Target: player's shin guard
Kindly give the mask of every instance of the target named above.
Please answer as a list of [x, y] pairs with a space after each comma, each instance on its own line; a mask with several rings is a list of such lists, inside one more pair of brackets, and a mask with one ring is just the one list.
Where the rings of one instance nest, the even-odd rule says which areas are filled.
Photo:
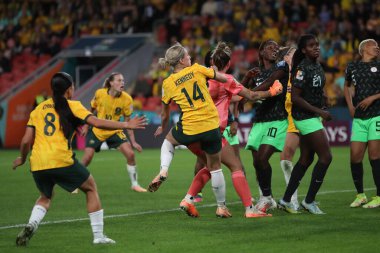
[[211, 174], [211, 181], [212, 187], [218, 206], [225, 206], [225, 191], [226, 191], [224, 175], [223, 174], [222, 169], [218, 169], [210, 172]]
[[240, 170], [232, 173], [232, 180], [234, 187], [242, 202], [245, 207], [248, 207], [252, 205], [252, 201], [250, 189], [245, 176], [242, 170]]
[[375, 159], [377, 160], [370, 160], [370, 163], [372, 167], [373, 178], [376, 186], [377, 188], [377, 196], [380, 196], [380, 159]]
[[326, 173], [329, 166], [329, 164], [324, 164], [318, 161], [314, 168], [312, 175], [311, 181], [308, 192], [306, 196], [305, 201], [307, 203], [312, 203], [315, 199], [315, 197], [320, 188], [322, 184]]
[[204, 167], [197, 173], [193, 179], [192, 183], [188, 191], [188, 194], [192, 196], [195, 196], [200, 192], [210, 179], [211, 177], [210, 171], [205, 167]]

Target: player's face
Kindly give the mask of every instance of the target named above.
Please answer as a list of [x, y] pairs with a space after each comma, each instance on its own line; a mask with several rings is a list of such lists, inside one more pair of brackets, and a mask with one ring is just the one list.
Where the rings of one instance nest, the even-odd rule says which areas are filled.
[[316, 59], [319, 57], [320, 53], [320, 48], [318, 40], [315, 38], [311, 38], [313, 39], [309, 39], [306, 43], [306, 45], [304, 49], [302, 49], [302, 51], [308, 58], [312, 59]]
[[191, 65], [191, 58], [188, 52], [187, 51], [186, 49], [185, 52], [184, 56], [181, 60], [180, 62], [186, 67], [192, 66]]
[[74, 93], [75, 87], [73, 83], [69, 89], [68, 87], [67, 97], [68, 99], [72, 99]]
[[380, 50], [378, 44], [374, 41], [370, 41], [368, 42], [367, 42], [364, 48], [364, 49], [368, 55], [373, 56], [375, 58], [379, 56]]
[[276, 60], [277, 59], [277, 55], [279, 51], [279, 47], [277, 43], [273, 41], [274, 42], [269, 42], [265, 47], [263, 51], [263, 55], [264, 59], [269, 61], [272, 62]]
[[125, 83], [123, 75], [119, 74], [114, 76], [114, 80], [110, 82], [111, 88], [116, 91], [118, 92], [122, 92], [124, 89], [124, 85]]

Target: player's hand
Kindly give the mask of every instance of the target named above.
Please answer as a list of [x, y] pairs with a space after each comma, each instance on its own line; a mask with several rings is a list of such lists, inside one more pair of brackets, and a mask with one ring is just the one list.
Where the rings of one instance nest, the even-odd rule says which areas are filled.
[[355, 115], [356, 108], [352, 106], [350, 106], [348, 107], [349, 111], [351, 117], [354, 118], [354, 113]]
[[258, 67], [255, 67], [251, 69], [245, 74], [245, 77], [250, 79], [254, 77], [255, 77], [260, 74], [261, 71], [260, 70]]
[[138, 152], [142, 152], [143, 149], [142, 149], [141, 145], [136, 142], [134, 142], [133, 144], [132, 142], [132, 145]]
[[368, 97], [363, 100], [358, 104], [356, 108], [359, 108], [363, 110], [363, 111], [367, 111], [365, 110], [374, 102], [374, 98], [371, 96], [369, 97]]
[[86, 136], [88, 132], [89, 128], [89, 125], [86, 124], [84, 125], [80, 128], [80, 133], [79, 131], [80, 136]]
[[279, 80], [275, 80], [275, 81], [269, 89], [269, 92], [272, 97], [275, 96], [276, 96], [282, 93], [283, 89], [283, 87], [280, 81]]
[[17, 157], [13, 162], [12, 169], [14, 170], [19, 166], [23, 165], [24, 164], [24, 160], [23, 162], [22, 157]]
[[238, 126], [238, 122], [234, 121], [230, 124], [230, 129], [228, 135], [231, 137], [235, 136], [237, 134]]
[[145, 127], [148, 123], [147, 124], [147, 120], [145, 116], [138, 116], [131, 119], [127, 122], [127, 127], [125, 128], [132, 129], [145, 129]]
[[332, 120], [332, 116], [331, 115], [328, 111], [324, 110], [321, 110], [320, 114], [319, 115], [324, 119], [322, 120], [328, 121]]
[[156, 130], [154, 134], [155, 138], [156, 137], [162, 134], [163, 130], [161, 126], [159, 126]]

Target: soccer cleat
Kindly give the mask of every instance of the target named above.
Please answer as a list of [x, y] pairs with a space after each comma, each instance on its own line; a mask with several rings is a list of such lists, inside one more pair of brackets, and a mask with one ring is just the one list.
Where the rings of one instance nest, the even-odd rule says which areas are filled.
[[361, 194], [357, 194], [355, 199], [350, 205], [350, 207], [354, 208], [356, 207], [360, 207], [362, 205], [367, 203], [368, 201], [366, 195], [363, 193], [359, 193]]
[[195, 203], [202, 202], [203, 198], [202, 192], [198, 193], [194, 198], [194, 201]]
[[372, 200], [366, 204], [362, 206], [364, 207], [362, 208], [376, 208], [380, 206], [380, 196], [374, 196], [376, 197], [372, 197]]
[[113, 240], [109, 238], [105, 235], [102, 236], [104, 237], [97, 238], [93, 240], [93, 244], [114, 244], [117, 243]]
[[272, 214], [268, 214], [264, 212], [262, 212], [258, 210], [253, 206], [250, 207], [250, 208], [246, 210], [244, 217], [247, 218], [255, 218], [268, 217], [272, 217]]
[[284, 210], [289, 213], [294, 214], [299, 214], [298, 208], [294, 206], [293, 202], [287, 202], [282, 199], [281, 198], [278, 202], [278, 208]]
[[18, 235], [16, 239], [16, 245], [19, 246], [26, 246], [33, 235], [35, 230], [33, 225], [31, 224], [27, 224], [23, 229]]
[[218, 206], [216, 212], [216, 216], [219, 218], [228, 218], [232, 217], [232, 214], [231, 214], [226, 206]]
[[298, 202], [297, 198], [293, 198], [292, 196], [291, 201], [291, 202], [295, 210], [299, 210], [300, 208], [299, 202]]
[[184, 199], [183, 199], [180, 204], [180, 208], [187, 213], [190, 217], [194, 217], [195, 218], [199, 217], [199, 214], [194, 204], [189, 203]]
[[306, 210], [312, 214], [320, 215], [325, 214], [321, 209], [320, 211], [320, 209], [315, 201], [314, 201], [311, 203], [306, 203], [304, 199], [301, 203], [301, 206]]
[[270, 196], [260, 196], [260, 198], [256, 205], [255, 206], [256, 209], [262, 212], [266, 212], [265, 213], [270, 210], [277, 208], [277, 205], [275, 200]]
[[140, 185], [135, 185], [137, 186], [132, 186], [131, 189], [136, 192], [147, 192], [147, 190], [146, 189], [141, 187]]
[[160, 186], [167, 178], [168, 177], [160, 174], [158, 174], [152, 181], [149, 185], [148, 187], [148, 191], [150, 192], [154, 192], [158, 190]]

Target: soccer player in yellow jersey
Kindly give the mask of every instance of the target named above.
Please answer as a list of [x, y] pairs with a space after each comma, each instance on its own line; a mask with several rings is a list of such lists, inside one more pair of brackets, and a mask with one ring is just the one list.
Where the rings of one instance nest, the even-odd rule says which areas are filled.
[[[291, 98], [291, 83], [289, 78], [287, 89], [285, 104], [285, 108], [288, 113], [288, 126], [284, 148], [280, 155], [280, 165], [283, 171], [285, 178], [286, 183], [288, 183], [293, 169], [293, 165], [292, 160], [294, 156], [296, 150], [299, 145], [299, 132], [295, 126], [291, 112], [292, 105]], [[284, 60], [289, 66], [289, 71], [291, 71], [291, 64], [293, 55], [297, 48], [291, 47], [280, 48], [279, 56], [278, 56], [280, 60]], [[297, 189], [293, 195], [292, 194], [291, 202], [296, 210], [300, 207], [299, 206], [297, 194]]]
[[[219, 118], [218, 113], [206, 86], [206, 78], [210, 78], [215, 79], [221, 82], [226, 82], [225, 76], [211, 68], [207, 68], [196, 63], [192, 65], [190, 56], [185, 48], [181, 44], [177, 43], [166, 51], [165, 58], [160, 58], [160, 64], [163, 68], [169, 65], [173, 68], [173, 72], [169, 77], [164, 80], [162, 87], [162, 100], [163, 104], [161, 116], [162, 121], [161, 126], [155, 131], [155, 136], [160, 135], [168, 125], [170, 110], [169, 105], [172, 100], [179, 105], [181, 112], [180, 120], [178, 122], [167, 135], [161, 147], [161, 167], [159, 175], [150, 183], [151, 191], [167, 177], [168, 167], [173, 157], [174, 151], [174, 146], [182, 144], [188, 146], [192, 144], [199, 144], [202, 150], [206, 153], [207, 165], [211, 173], [211, 183], [217, 201], [218, 209], [229, 211], [225, 205], [225, 182], [221, 167], [221, 134], [219, 128]], [[199, 215], [194, 205], [194, 197], [187, 194], [180, 204], [180, 206], [189, 216], [198, 217]]]
[[40, 192], [40, 196], [37, 200], [33, 209], [28, 223], [18, 235], [16, 241], [17, 246], [26, 246], [28, 242], [37, 229], [50, 206], [53, 194], [53, 189], [56, 183], [66, 190], [70, 192], [77, 188], [81, 189], [86, 195], [87, 206], [94, 238], [93, 244], [108, 244], [116, 242], [103, 234], [103, 212], [94, 179], [87, 169], [76, 160], [71, 144], [75, 131], [83, 122], [101, 128], [108, 129], [143, 128], [147, 121], [143, 118], [135, 118], [127, 122], [117, 122], [106, 120], [98, 119], [79, 102], [70, 100], [74, 91], [74, 83], [72, 78], [69, 74], [62, 72], [58, 72], [51, 78], [51, 87], [53, 91], [53, 97], [43, 102], [39, 105], [31, 112], [25, 133], [20, 145], [20, 156], [15, 159], [13, 163], [13, 169], [25, 163], [28, 154], [31, 149], [30, 163], [31, 169], [34, 180]]
[[[127, 160], [126, 166], [131, 182], [131, 189], [137, 192], [146, 192], [147, 190], [141, 187], [138, 183], [135, 156], [133, 149], [133, 146], [138, 152], [142, 152], [142, 147], [136, 142], [133, 130], [127, 130], [128, 135], [131, 142], [129, 142], [127, 137], [123, 130], [106, 130], [93, 127], [88, 131], [88, 125], [84, 126], [82, 134], [86, 135], [86, 146], [82, 162], [85, 166], [89, 165], [95, 152], [99, 152], [101, 144], [105, 141], [110, 148], [118, 148]], [[91, 102], [91, 108], [92, 112], [96, 112], [98, 118], [119, 121], [123, 117], [128, 122], [133, 111], [133, 101], [130, 95], [123, 91], [125, 82], [122, 74], [115, 72], [110, 75], [104, 82], [103, 88], [97, 90], [94, 97]]]

